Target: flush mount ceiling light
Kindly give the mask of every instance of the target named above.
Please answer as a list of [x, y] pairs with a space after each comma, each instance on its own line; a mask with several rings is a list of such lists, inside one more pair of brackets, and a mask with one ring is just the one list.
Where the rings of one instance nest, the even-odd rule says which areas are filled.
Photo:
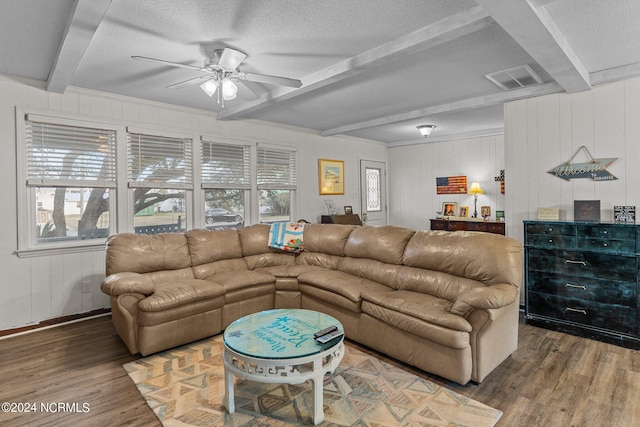
[[420, 125], [416, 127], [425, 138], [429, 136], [431, 133], [436, 127], [435, 125]]

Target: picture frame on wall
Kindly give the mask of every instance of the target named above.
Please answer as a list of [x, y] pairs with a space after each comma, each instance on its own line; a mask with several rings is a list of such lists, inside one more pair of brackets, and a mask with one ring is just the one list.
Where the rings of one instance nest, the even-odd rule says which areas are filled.
[[446, 217], [455, 216], [458, 211], [458, 203], [456, 202], [443, 202], [442, 207], [442, 213], [443, 217]]
[[344, 178], [344, 161], [340, 160], [319, 159], [318, 164], [318, 170], [319, 192], [320, 195], [343, 195], [345, 187]]
[[469, 207], [467, 206], [461, 206], [459, 210], [459, 215], [457, 216], [465, 218], [468, 217], [469, 209]]

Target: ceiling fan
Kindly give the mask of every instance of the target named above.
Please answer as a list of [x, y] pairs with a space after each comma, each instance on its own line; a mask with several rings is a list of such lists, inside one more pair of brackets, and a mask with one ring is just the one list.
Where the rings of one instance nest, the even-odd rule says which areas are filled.
[[217, 101], [224, 109], [224, 101], [228, 101], [236, 98], [238, 90], [238, 83], [257, 96], [254, 91], [241, 82], [245, 81], [297, 88], [302, 87], [302, 82], [296, 79], [252, 73], [241, 72], [237, 69], [247, 56], [244, 52], [227, 47], [223, 49], [218, 49], [213, 52], [213, 57], [205, 59], [203, 67], [195, 66], [142, 56], [132, 56], [133, 59], [149, 61], [171, 66], [199, 71], [205, 73], [204, 75], [182, 81], [165, 87], [174, 89], [199, 84], [202, 90], [210, 97], [217, 93]]

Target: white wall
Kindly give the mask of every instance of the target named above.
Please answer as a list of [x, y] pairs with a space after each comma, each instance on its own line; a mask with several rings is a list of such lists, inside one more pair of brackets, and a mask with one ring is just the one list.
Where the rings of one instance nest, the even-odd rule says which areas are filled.
[[[537, 218], [537, 210], [541, 207], [552, 207], [560, 209], [560, 220], [573, 220], [573, 200], [601, 200], [601, 221], [613, 221], [613, 205], [629, 205], [640, 207], [640, 84], [640, 77], [596, 87], [592, 90], [573, 94], [556, 94], [508, 103], [505, 107], [505, 155], [508, 195], [506, 211], [507, 221], [513, 229], [512, 237], [523, 240], [523, 220]], [[596, 182], [589, 179], [574, 179], [567, 182], [546, 172], [569, 160], [582, 145], [587, 147], [592, 156], [597, 158], [618, 157], [617, 161], [608, 168], [609, 172], [616, 176], [617, 180]], [[585, 161], [585, 156], [577, 156], [575, 162]]]
[[[436, 212], [441, 210], [442, 202], [458, 202], [459, 206], [469, 206], [471, 217], [474, 209], [474, 197], [469, 195], [436, 195], [436, 178], [463, 175], [467, 176], [468, 186], [477, 181], [485, 193], [479, 196], [477, 204], [479, 216], [481, 206], [490, 205], [493, 219], [497, 210], [505, 210], [505, 195], [500, 194], [500, 183], [493, 180], [504, 167], [504, 139], [502, 135], [496, 135], [458, 140], [393, 147], [388, 149], [389, 201], [390, 223], [419, 230], [430, 228], [429, 220], [436, 217]], [[506, 192], [510, 192], [511, 184], [506, 181]], [[507, 235], [509, 230], [507, 223]]]
[[[0, 198], [5, 206], [0, 212], [0, 270], [2, 274], [0, 281], [0, 330], [14, 328], [65, 315], [85, 312], [109, 306], [109, 299], [98, 289], [104, 274], [104, 252], [101, 248], [74, 253], [18, 258], [14, 253], [17, 248], [17, 211], [15, 207], [18, 191], [23, 191], [16, 181], [16, 146], [15, 107], [43, 110], [49, 113], [79, 116], [95, 122], [102, 120], [149, 129], [177, 131], [294, 146], [298, 148], [299, 176], [297, 196], [294, 206], [294, 219], [303, 218], [315, 223], [325, 211], [324, 197], [318, 195], [317, 158], [341, 159], [345, 161], [345, 196], [331, 196], [337, 206], [352, 205], [355, 212], [359, 212], [359, 162], [360, 158], [387, 162], [387, 149], [383, 144], [359, 139], [343, 137], [321, 137], [315, 132], [256, 121], [217, 121], [213, 113], [80, 89], [70, 88], [63, 94], [48, 93], [44, 89], [44, 83], [0, 76], [0, 145], [3, 153], [0, 170]], [[89, 294], [81, 292], [83, 282], [90, 282], [92, 290]]]

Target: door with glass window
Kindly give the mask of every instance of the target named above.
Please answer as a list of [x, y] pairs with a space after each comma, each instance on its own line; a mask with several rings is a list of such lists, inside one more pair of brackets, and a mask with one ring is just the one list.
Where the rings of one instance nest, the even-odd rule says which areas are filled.
[[361, 217], [366, 225], [378, 226], [387, 225], [386, 187], [386, 164], [381, 162], [361, 160], [360, 169], [361, 197]]

